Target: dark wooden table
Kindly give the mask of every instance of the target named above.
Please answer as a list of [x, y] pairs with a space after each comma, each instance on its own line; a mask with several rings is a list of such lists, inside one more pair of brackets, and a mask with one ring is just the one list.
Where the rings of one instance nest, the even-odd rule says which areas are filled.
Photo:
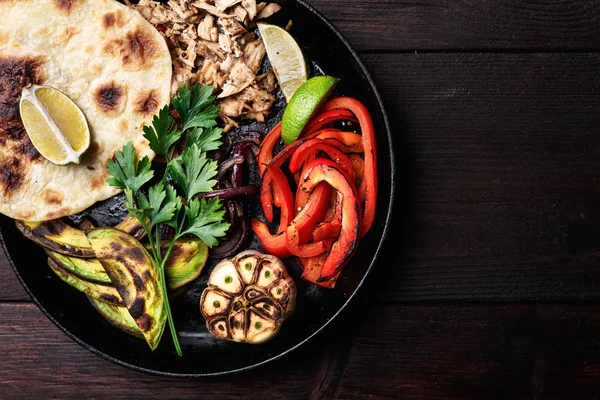
[[281, 398], [518, 399], [592, 399], [600, 396], [600, 1], [570, 0], [310, 0], [313, 4], [335, 23], [360, 52], [381, 91], [391, 120], [398, 157], [399, 186], [394, 227], [385, 255], [367, 289], [329, 332], [281, 361], [249, 373], [217, 379], [175, 380], [143, 375], [106, 362], [72, 342], [31, 303], [3, 256], [0, 260], [0, 398], [108, 398], [115, 399], [216, 398], [277, 399]]

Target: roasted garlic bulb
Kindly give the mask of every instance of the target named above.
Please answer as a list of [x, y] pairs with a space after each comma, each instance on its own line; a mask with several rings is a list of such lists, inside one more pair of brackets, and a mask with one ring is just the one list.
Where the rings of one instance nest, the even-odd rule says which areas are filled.
[[258, 344], [270, 340], [278, 333], [282, 324], [294, 311], [296, 299], [296, 286], [282, 261], [275, 256], [263, 254], [253, 250], [247, 250], [230, 259], [224, 260], [217, 264], [209, 277], [208, 286], [203, 292], [200, 302], [200, 308], [208, 329], [212, 334], [221, 339]]

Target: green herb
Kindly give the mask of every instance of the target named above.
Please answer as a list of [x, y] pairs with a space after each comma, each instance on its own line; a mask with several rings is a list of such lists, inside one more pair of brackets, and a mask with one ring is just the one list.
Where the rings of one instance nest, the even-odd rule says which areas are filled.
[[213, 86], [204, 86], [196, 85], [192, 90], [186, 85], [179, 90], [177, 94], [172, 100], [172, 105], [179, 115], [181, 122], [183, 131], [197, 127], [210, 128], [216, 126], [215, 120], [218, 116], [220, 111], [219, 107], [213, 105], [215, 98], [212, 94], [213, 90]]
[[[221, 144], [222, 129], [216, 128], [216, 120], [220, 108], [214, 105], [213, 87], [196, 85], [192, 90], [185, 84], [171, 101], [181, 120], [181, 124], [176, 124], [167, 105], [153, 118], [152, 125], [143, 128], [145, 138], [149, 141], [150, 147], [156, 154], [166, 159], [167, 166], [161, 180], [149, 188], [147, 194], [140, 192], [141, 188], [155, 177], [148, 156], [138, 161], [131, 141], [106, 165], [110, 176], [107, 181], [110, 185], [123, 189], [127, 199], [126, 206], [130, 214], [139, 220], [148, 235], [154, 265], [158, 272], [170, 329], [177, 354], [182, 355], [168, 299], [165, 275], [165, 265], [176, 241], [186, 235], [193, 235], [201, 239], [210, 247], [216, 246], [219, 238], [224, 237], [230, 225], [224, 221], [225, 212], [218, 198], [199, 200], [196, 195], [213, 190], [216, 183], [217, 163], [207, 157], [206, 152], [217, 149]], [[161, 254], [160, 225], [170, 226], [175, 233], [165, 254]], [[182, 155], [175, 157], [176, 145], [182, 137], [186, 137]]]
[[154, 116], [152, 123], [152, 126], [146, 126], [143, 128], [144, 136], [149, 142], [151, 147], [156, 154], [173, 156], [169, 152], [170, 149], [174, 149], [173, 145], [180, 139], [183, 131], [178, 129], [174, 122], [173, 118], [170, 113], [168, 105], [160, 110], [158, 115]]

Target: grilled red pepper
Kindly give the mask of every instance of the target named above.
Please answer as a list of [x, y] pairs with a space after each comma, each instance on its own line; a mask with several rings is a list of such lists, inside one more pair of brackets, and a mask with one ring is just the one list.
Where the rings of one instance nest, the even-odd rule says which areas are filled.
[[281, 258], [289, 257], [291, 254], [288, 249], [287, 242], [286, 231], [287, 227], [295, 215], [294, 206], [294, 198], [284, 173], [278, 168], [267, 166], [266, 173], [269, 173], [277, 183], [276, 188], [280, 203], [280, 219], [278, 233], [274, 235], [270, 233], [268, 226], [255, 218], [252, 222], [252, 228], [266, 251]]
[[[317, 203], [318, 200], [316, 195], [312, 200], [309, 198], [307, 205], [300, 214], [299, 218], [293, 218], [294, 212], [293, 208], [294, 204], [294, 199], [285, 174], [280, 169], [268, 165], [267, 170], [272, 177], [275, 191], [282, 195], [283, 202], [281, 209], [281, 225], [286, 221], [287, 246], [290, 253], [299, 257], [312, 257], [323, 253], [328, 249], [331, 244], [331, 240], [327, 240], [310, 243], [301, 243], [301, 237], [307, 237], [306, 233], [300, 234], [316, 224], [316, 216], [312, 211], [318, 212], [312, 205]], [[325, 210], [325, 205], [321, 207]]]
[[[257, 157], [257, 163], [260, 177], [264, 176], [267, 166], [272, 162], [274, 149], [281, 136], [281, 121], [268, 133], [261, 144]], [[280, 202], [273, 190], [272, 185], [267, 185], [262, 187], [261, 188], [261, 197], [268, 198], [269, 200], [268, 207], [263, 207], [263, 212], [266, 219], [271, 223], [273, 219], [273, 214], [272, 207], [274, 202], [276, 206], [281, 206]]]
[[335, 122], [340, 121], [347, 121], [358, 122], [356, 118], [352, 112], [344, 109], [336, 109], [321, 113], [314, 119], [310, 122], [304, 130], [307, 136], [328, 126]]
[[375, 216], [378, 184], [377, 181], [377, 167], [376, 163], [377, 159], [376, 152], [375, 134], [372, 119], [366, 107], [359, 101], [353, 98], [347, 97], [339, 97], [331, 100], [324, 106], [323, 110], [328, 111], [338, 109], [344, 109], [352, 112], [358, 120], [361, 129], [362, 141], [364, 152], [364, 189], [365, 195], [364, 212], [361, 224], [361, 238], [371, 229]]
[[347, 177], [334, 162], [324, 159], [316, 159], [306, 166], [306, 173], [300, 178], [299, 190], [310, 192], [321, 182], [326, 182], [339, 192], [342, 198], [341, 208], [342, 213], [340, 234], [329, 250], [322, 264], [321, 274], [316, 282], [323, 282], [330, 279], [340, 272], [343, 267], [353, 255], [358, 244], [361, 226], [361, 209], [353, 182], [349, 181]]
[[363, 153], [362, 135], [352, 132], [346, 132], [338, 130], [339, 129], [327, 128], [316, 132], [306, 137], [309, 138], [315, 137], [323, 139], [334, 139], [344, 144], [345, 147], [339, 147], [347, 153]]
[[349, 154], [348, 156], [355, 174], [355, 182], [359, 192], [359, 199], [362, 205], [364, 204], [366, 197], [366, 185], [364, 181], [364, 159], [358, 154]]
[[330, 201], [330, 205], [324, 218], [324, 221], [318, 224], [313, 231], [313, 241], [321, 240], [338, 237], [340, 233], [342, 220], [342, 196], [336, 191]]
[[281, 258], [288, 257], [293, 254], [299, 257], [312, 257], [323, 253], [329, 248], [332, 242], [331, 237], [324, 240], [308, 243], [312, 235], [312, 231], [317, 224], [326, 214], [332, 189], [327, 185], [316, 188], [310, 196], [303, 210], [301, 218], [295, 219], [294, 198], [285, 174], [279, 168], [267, 166], [267, 173], [271, 176], [274, 190], [279, 194], [281, 202], [280, 221], [277, 235], [273, 235], [266, 224], [256, 219], [252, 220], [252, 228], [266, 251]]
[[331, 188], [327, 182], [321, 182], [311, 193], [305, 205], [298, 213], [292, 222], [287, 226], [287, 232], [288, 248], [290, 252], [298, 257], [303, 258], [313, 257], [324, 253], [331, 245], [333, 241], [332, 237], [315, 240], [308, 244], [313, 235], [313, 231], [319, 221], [323, 219], [327, 212], [331, 196]]
[[272, 185], [272, 181], [273, 177], [268, 168], [270, 166], [276, 169], [280, 169], [285, 162], [292, 156], [294, 151], [302, 142], [297, 141], [287, 146], [272, 159], [269, 164], [265, 165], [265, 170], [262, 176], [262, 180], [260, 192], [260, 200], [264, 215], [268, 222], [272, 222], [273, 218], [273, 204], [281, 206], [281, 200], [279, 195]]
[[273, 152], [275, 147], [277, 143], [281, 137], [281, 122], [279, 122], [267, 135], [263, 140], [258, 151], [257, 162], [260, 176], [262, 176], [266, 170], [266, 166], [270, 164], [273, 158]]
[[[365, 106], [355, 99], [346, 97], [333, 98], [323, 107], [323, 111], [307, 125], [300, 139], [288, 146], [274, 156], [273, 152], [281, 137], [281, 124], [277, 125], [267, 136], [262, 144], [257, 158], [262, 179], [260, 198], [265, 217], [270, 223], [273, 219], [275, 206], [281, 208], [278, 232], [272, 235], [268, 226], [259, 220], [253, 220], [252, 227], [267, 252], [284, 258], [293, 255], [297, 255], [303, 270], [303, 278], [324, 287], [333, 287], [344, 266], [353, 255], [359, 241], [370, 229], [374, 223], [377, 192], [376, 150], [373, 123]], [[333, 127], [338, 120], [360, 124], [360, 133], [342, 131]], [[287, 176], [282, 170], [287, 161], [298, 187], [294, 200]]]
[[[269, 165], [279, 168], [292, 157], [297, 148], [307, 140], [311, 138], [330, 139], [334, 139], [346, 146], [342, 148], [345, 152], [362, 152], [362, 136], [352, 132], [345, 132], [334, 129], [324, 129], [314, 134], [309, 138], [301, 139], [294, 142], [284, 148], [274, 157], [270, 159]], [[272, 178], [266, 169], [266, 163], [262, 175], [262, 181], [260, 193], [260, 200], [264, 215], [268, 222], [272, 222], [273, 218], [273, 204], [279, 206], [279, 198], [274, 190], [271, 182]], [[259, 160], [269, 160], [269, 155], [271, 150], [271, 146], [264, 146], [259, 153]], [[280, 136], [280, 132], [275, 134]]]
[[[300, 234], [299, 239], [299, 243], [308, 243], [313, 236], [313, 231], [318, 224], [325, 219], [329, 210], [331, 200], [332, 190], [331, 186], [325, 182], [321, 182], [311, 194], [303, 191], [297, 191], [296, 196], [296, 213], [304, 212], [312, 218], [302, 224], [302, 229], [298, 230]], [[329, 240], [330, 237], [324, 238]], [[322, 240], [321, 238], [314, 241]]]
[[270, 232], [268, 225], [254, 217], [252, 220], [252, 230], [257, 236], [263, 247], [267, 253], [274, 255], [280, 258], [287, 258], [291, 256], [287, 246], [287, 237], [285, 231], [274, 235]]
[[321, 273], [322, 267], [324, 262], [327, 257], [327, 254], [323, 254], [315, 257], [305, 258], [299, 259], [300, 264], [303, 271], [301, 278], [308, 281], [325, 288], [332, 288], [336, 285], [337, 277], [341, 274], [340, 270], [338, 274], [328, 280], [324, 281], [319, 280]]
[[313, 138], [305, 141], [296, 149], [290, 161], [289, 168], [292, 173], [297, 172], [305, 163], [310, 155], [320, 152], [326, 153], [328, 157], [339, 165], [346, 174], [349, 180], [353, 182], [355, 179], [353, 166], [349, 158], [339, 147], [344, 147], [341, 143], [335, 140], [326, 140], [318, 138]]

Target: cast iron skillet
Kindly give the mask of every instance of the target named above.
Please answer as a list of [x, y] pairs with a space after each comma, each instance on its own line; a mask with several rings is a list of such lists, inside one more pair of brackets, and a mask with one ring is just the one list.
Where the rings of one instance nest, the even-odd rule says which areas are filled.
[[[342, 78], [336, 93], [355, 97], [363, 101], [371, 113], [375, 124], [378, 156], [379, 184], [378, 209], [373, 229], [361, 242], [353, 259], [346, 267], [341, 279], [333, 290], [319, 288], [299, 279], [300, 271], [296, 263], [285, 261], [298, 286], [297, 311], [284, 325], [278, 336], [268, 343], [256, 346], [215, 340], [207, 331], [199, 311], [199, 299], [214, 262], [204, 270], [201, 277], [184, 293], [171, 302], [184, 355], [182, 359], [176, 355], [167, 328], [159, 347], [155, 352], [150, 351], [145, 341], [131, 337], [110, 326], [91, 306], [84, 295], [59, 280], [47, 266], [45, 254], [39, 246], [24, 238], [14, 225], [14, 221], [5, 217], [0, 218], [0, 239], [15, 273], [33, 300], [52, 322], [83, 347], [110, 361], [138, 371], [165, 376], [192, 377], [219, 375], [250, 369], [279, 358], [297, 348], [325, 329], [355, 295], [378, 260], [391, 220], [395, 181], [394, 153], [388, 120], [379, 94], [372, 80], [357, 54], [334, 26], [304, 0], [282, 2], [283, 9], [273, 22], [284, 26], [290, 18], [294, 22], [292, 32], [313, 64], [313, 73], [324, 73]], [[123, 216], [122, 199], [118, 197], [97, 205], [83, 213], [96, 221], [98, 225], [114, 225]], [[284, 102], [280, 100], [267, 126], [254, 125], [250, 127], [265, 132], [280, 119]], [[259, 248], [256, 240], [252, 240], [251, 247]]]

